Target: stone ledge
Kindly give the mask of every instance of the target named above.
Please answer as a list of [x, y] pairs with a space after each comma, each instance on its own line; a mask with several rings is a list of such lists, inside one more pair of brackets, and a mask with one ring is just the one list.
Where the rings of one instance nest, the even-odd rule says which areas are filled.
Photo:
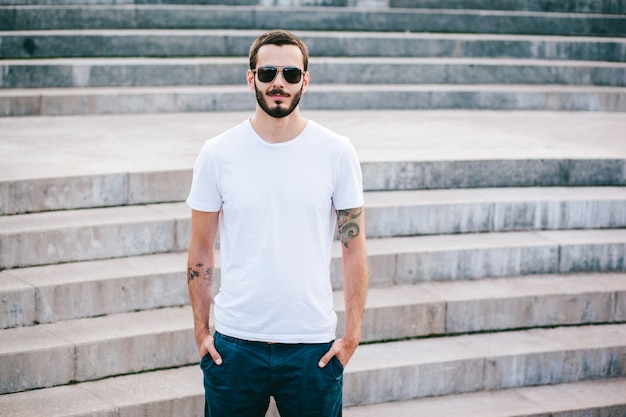
[[624, 371], [621, 366], [625, 325], [530, 330], [526, 331], [464, 336], [441, 339], [429, 339], [360, 346], [346, 369], [344, 402], [347, 407], [430, 396], [435, 396], [543, 384], [556, 384], [591, 379], [624, 376]]
[[0, 218], [2, 229], [0, 236], [0, 244], [3, 249], [0, 259], [0, 268], [10, 268], [130, 256], [144, 254], [180, 251], [185, 249], [188, 243], [189, 231], [189, 209], [182, 203], [165, 209], [157, 205], [153, 206], [115, 207], [104, 209], [93, 209], [71, 212], [51, 212]]
[[[310, 59], [309, 71], [315, 84], [503, 84], [623, 86], [626, 78], [626, 64], [588, 61], [541, 60], [522, 60], [479, 58], [328, 58]], [[100, 58], [59, 58], [52, 60], [0, 60], [0, 69], [3, 73], [0, 83], [0, 88], [67, 88], [213, 85], [239, 85], [243, 83], [248, 65], [244, 57], [238, 58], [121, 58], [114, 59]]]
[[626, 19], [620, 15], [588, 14], [560, 14], [540, 12], [491, 10], [485, 11], [450, 9], [409, 9], [377, 8], [373, 10], [365, 8], [252, 7], [248, 6], [234, 7], [198, 5], [175, 6], [171, 5], [71, 6], [41, 6], [0, 8], [0, 29], [7, 30], [106, 29], [148, 29], [152, 28], [213, 29], [244, 29], [267, 30], [279, 27], [291, 30], [412, 32], [478, 33], [586, 36], [622, 36], [626, 34], [625, 25]]
[[[415, 57], [498, 58], [600, 61], [626, 62], [626, 39], [620, 38], [512, 35], [406, 33], [330, 32], [303, 31], [298, 33], [306, 43], [312, 57], [330, 57], [334, 56], [353, 57]], [[0, 56], [6, 58], [115, 57], [136, 57], [139, 50], [142, 57], [246, 57], [250, 45], [258, 35], [258, 31], [244, 30], [141, 30], [85, 30], [16, 31], [0, 33]]]
[[[0, 297], [3, 301], [0, 328], [23, 326], [121, 313], [150, 309], [186, 305], [189, 301], [185, 278], [186, 252], [62, 264], [48, 266], [17, 269], [0, 272]], [[216, 276], [216, 287], [219, 287], [219, 267]]]
[[343, 415], [347, 417], [378, 417], [382, 415], [389, 417], [412, 417], [420, 415], [434, 417], [457, 417], [461, 409], [466, 417], [532, 417], [556, 415], [563, 417], [574, 417], [583, 413], [611, 416], [620, 416], [626, 409], [626, 402], [623, 396], [626, 386], [626, 379], [610, 379], [535, 387], [519, 388], [421, 399], [409, 401], [380, 404], [345, 409]]
[[[463, 280], [490, 277], [502, 277], [535, 274], [623, 271], [626, 257], [626, 230], [616, 230], [486, 233], [374, 239], [368, 240], [368, 256], [371, 281], [376, 285], [412, 284], [424, 281]], [[341, 283], [340, 266], [338, 262], [331, 265], [334, 288], [340, 288]], [[576, 258], [581, 247], [589, 255]], [[335, 254], [340, 249], [337, 243]]]
[[226, 5], [233, 6], [237, 5], [254, 6], [306, 7], [319, 6], [330, 7], [409, 8], [492, 10], [504, 10], [577, 13], [626, 14], [626, 5], [619, 0], [580, 0], [574, 3], [555, 0], [536, 0], [520, 2], [512, 2], [508, 0], [369, 0], [3, 0], [3, 4], [10, 5], [124, 5], [174, 4], [179, 5]]
[[197, 350], [193, 333], [192, 309], [185, 307], [155, 310], [68, 321], [36, 326], [4, 330], [0, 353], [3, 359], [0, 371], [0, 387], [4, 393], [68, 384], [73, 381], [87, 381], [117, 375], [190, 364], [197, 360]]
[[[320, 110], [426, 110], [447, 109], [480, 110], [517, 110], [626, 112], [626, 88], [620, 87], [497, 85], [396, 85], [344, 85], [337, 85], [318, 85], [310, 88], [301, 103], [303, 111]], [[0, 90], [0, 117], [35, 116], [55, 116], [192, 112], [216, 112], [253, 111], [254, 105], [247, 87], [231, 86], [181, 86], [177, 87], [120, 87], [81, 89], [16, 89]]]
[[[520, 189], [514, 187], [609, 186], [626, 184], [626, 160], [597, 158], [589, 159], [565, 159], [558, 157], [545, 159], [517, 159], [449, 161], [426, 161], [362, 162], [364, 189], [371, 198], [376, 198], [376, 191], [385, 190], [384, 198], [393, 198], [393, 192], [399, 194], [424, 189], [445, 193], [444, 189], [461, 189], [483, 187], [497, 187], [496, 193], [509, 193], [501, 187], [512, 188], [514, 193]], [[6, 180], [0, 183], [0, 196], [7, 196], [0, 200], [0, 214], [22, 214], [61, 210], [185, 201], [190, 187], [192, 174], [191, 168], [184, 170], [159, 170], [155, 161], [152, 171], [129, 173], [93, 174], [71, 177], [54, 177], [54, 172], [47, 178]], [[522, 209], [525, 202], [500, 202], [503, 212], [498, 214], [498, 229], [510, 227], [509, 212]], [[550, 214], [539, 211], [535, 213], [526, 212], [523, 221], [530, 225], [540, 222], [559, 223], [556, 219], [548, 219]], [[620, 205], [618, 199], [612, 202], [593, 201], [576, 203], [600, 209], [607, 204]], [[611, 226], [602, 219], [587, 224]], [[620, 217], [618, 213], [608, 214], [617, 223]], [[561, 223], [578, 222], [573, 218], [567, 218]], [[550, 202], [545, 202], [542, 210], [549, 208]], [[579, 192], [572, 188], [571, 193]]]
[[[622, 229], [592, 230], [472, 233], [445, 235], [369, 239], [368, 243], [370, 266], [373, 278], [377, 282], [413, 283], [417, 280], [465, 279], [492, 276], [506, 276], [536, 273], [603, 271], [620, 271], [625, 268], [623, 248], [626, 238]], [[5, 269], [60, 263], [184, 251], [189, 241], [189, 210], [183, 202], [169, 206], [170, 213], [153, 207], [98, 209], [88, 210], [77, 218], [74, 212], [59, 212], [65, 216], [49, 216], [45, 213], [38, 215], [24, 215], [19, 220], [29, 222], [43, 222], [43, 226], [25, 228], [16, 223], [6, 221], [7, 217], [0, 218], [6, 230], [0, 235], [3, 249], [0, 265]], [[339, 243], [335, 242], [334, 259], [331, 266], [334, 285], [339, 288], [341, 272]], [[56, 218], [64, 227], [55, 228], [45, 222]], [[105, 216], [94, 222], [93, 215]], [[141, 213], [145, 213], [146, 217], [136, 218]], [[127, 217], [116, 218], [116, 213]]]
[[[120, 415], [127, 417], [201, 415], [204, 400], [200, 369], [196, 366], [184, 368], [137, 375], [113, 378], [109, 380], [0, 396], [0, 404], [7, 413], [6, 417], [39, 417], [43, 414], [52, 417], [116, 417]], [[468, 417], [534, 417], [557, 413], [563, 417], [574, 417], [582, 412], [603, 413], [609, 416], [618, 416], [626, 407], [623, 397], [626, 383], [624, 379], [616, 378], [537, 387], [521, 388], [438, 397], [407, 401], [346, 408], [343, 413], [347, 417], [377, 417], [384, 415], [391, 417], [413, 417], [418, 414], [436, 417], [456, 417], [460, 409], [464, 410]], [[266, 417], [279, 417], [273, 406]]]
[[[624, 299], [626, 295], [626, 274], [576, 274], [517, 277], [456, 282], [421, 283], [410, 286], [402, 285], [387, 287], [370, 288], [364, 317], [362, 341], [371, 343], [405, 338], [542, 327], [604, 323], [618, 323], [623, 321]], [[343, 291], [335, 291], [335, 305], [339, 316], [337, 335], [343, 335]]]

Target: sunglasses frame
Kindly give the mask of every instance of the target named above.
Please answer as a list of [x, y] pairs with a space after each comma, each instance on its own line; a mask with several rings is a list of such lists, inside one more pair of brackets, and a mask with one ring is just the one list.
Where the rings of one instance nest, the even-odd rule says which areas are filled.
[[[283, 78], [287, 83], [292, 84], [297, 84], [301, 82], [305, 71], [300, 68], [288, 66], [289, 67], [280, 67], [269, 65], [265, 65], [251, 71], [256, 75], [260, 82], [269, 83], [273, 81], [276, 77], [279, 72], [282, 72]], [[258, 75], [259, 70], [273, 70], [274, 74], [272, 78], [266, 81], [262, 80]], [[289, 81], [290, 76], [285, 74], [286, 70], [288, 75], [290, 72], [298, 70], [299, 76], [297, 81]]]

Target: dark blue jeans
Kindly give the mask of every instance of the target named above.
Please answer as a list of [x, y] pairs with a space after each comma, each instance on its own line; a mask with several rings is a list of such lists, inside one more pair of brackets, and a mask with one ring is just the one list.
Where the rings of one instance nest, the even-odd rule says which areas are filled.
[[204, 376], [205, 400], [205, 417], [264, 417], [269, 405], [270, 396], [274, 397], [281, 417], [342, 417], [342, 407], [343, 367], [336, 357], [322, 369], [318, 367], [319, 359], [329, 350], [332, 343], [314, 344], [274, 344], [246, 341], [215, 333], [215, 345], [223, 360], [223, 365], [217, 366], [208, 354], [200, 361]]

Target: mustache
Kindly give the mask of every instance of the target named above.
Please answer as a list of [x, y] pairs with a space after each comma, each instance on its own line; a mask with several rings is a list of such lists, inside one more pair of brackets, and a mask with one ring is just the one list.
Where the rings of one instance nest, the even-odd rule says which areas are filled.
[[279, 95], [290, 96], [290, 94], [281, 89], [272, 89], [267, 92], [267, 95]]

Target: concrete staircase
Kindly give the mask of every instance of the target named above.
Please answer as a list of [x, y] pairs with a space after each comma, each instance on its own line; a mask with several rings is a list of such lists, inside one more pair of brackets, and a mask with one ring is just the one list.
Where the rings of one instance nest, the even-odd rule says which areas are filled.
[[[310, 117], [340, 132], [351, 133], [364, 166], [371, 287], [365, 316], [363, 343], [345, 373], [346, 416], [415, 415], [446, 416], [463, 408], [468, 416], [606, 415], [623, 417], [626, 412], [626, 187], [626, 146], [620, 138], [626, 123], [617, 115], [594, 113], [309, 112]], [[198, 125], [220, 131], [250, 113], [200, 113], [196, 114], [12, 118], [0, 120], [0, 168], [26, 164], [25, 171], [13, 170], [14, 179], [2, 181], [3, 215], [0, 219], [0, 389], [2, 416], [196, 416], [201, 414], [203, 397], [184, 276], [190, 212], [183, 203], [194, 156], [209, 132]], [[338, 246], [331, 266], [340, 323], [343, 312]], [[103, 156], [115, 163], [116, 173], [109, 173], [97, 163]], [[39, 147], [45, 159], [30, 161], [31, 146]], [[382, 138], [375, 128], [395, 126], [394, 133]], [[606, 134], [602, 143], [588, 136], [599, 128]], [[540, 134], [555, 124], [564, 127], [547, 137]], [[64, 165], [72, 165], [75, 176], [64, 176]], [[469, 141], [480, 126], [482, 142]], [[432, 123], [439, 119], [446, 131], [434, 129]], [[176, 147], [182, 154], [173, 158], [168, 147]], [[37, 175], [27, 163], [48, 171]], [[501, 145], [500, 155], [494, 154], [494, 142]], [[436, 145], [428, 142], [429, 134], [436, 136]], [[181, 139], [172, 141], [174, 130]]]
[[[8, 117], [0, 119], [0, 416], [74, 416], [200, 416], [204, 405], [185, 279], [186, 247], [189, 236], [189, 211], [182, 201], [188, 192], [192, 163], [204, 140], [248, 117], [254, 98], [242, 85], [248, 43], [265, 27], [283, 26], [298, 30], [311, 46], [314, 88], [306, 95], [306, 115], [351, 138], [361, 158], [364, 175], [371, 288], [365, 316], [363, 343], [345, 372], [345, 416], [457, 416], [626, 416], [626, 151], [624, 118], [619, 113], [420, 111], [410, 109], [625, 110], [626, 6], [620, 1], [579, 1], [575, 4], [546, 0], [517, 2], [469, 0], [413, 1], [339, 0], [243, 1], [236, 7], [189, 0], [185, 6], [146, 1], [87, 0], [4, 0], [0, 8], [2, 72], [1, 113]], [[340, 323], [343, 310], [338, 246], [331, 267]]]
[[[552, 0], [514, 1], [290, 0], [199, 1], [151, 0], [2, 0], [0, 10], [0, 115], [9, 116], [250, 110], [253, 103], [248, 98], [243, 76], [249, 44], [261, 31], [278, 27], [294, 30], [308, 42], [312, 56], [311, 69], [313, 84], [302, 104], [307, 109], [472, 109], [626, 111], [626, 6], [618, 0], [562, 2]], [[349, 7], [311, 7], [316, 5]]]

